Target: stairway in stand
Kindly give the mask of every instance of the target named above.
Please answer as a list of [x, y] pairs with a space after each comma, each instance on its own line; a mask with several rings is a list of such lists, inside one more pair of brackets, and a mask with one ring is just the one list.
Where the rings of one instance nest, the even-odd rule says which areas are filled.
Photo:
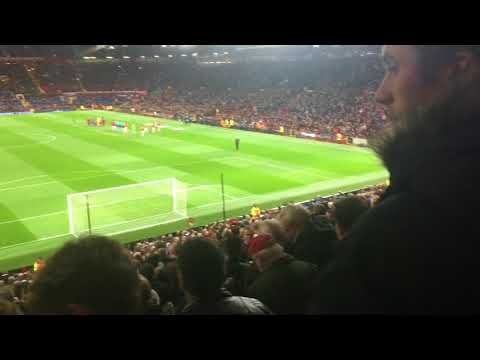
[[29, 66], [25, 65], [25, 69], [30, 78], [38, 91], [41, 94], [46, 94], [46, 91], [41, 87], [40, 82], [33, 71], [29, 71], [28, 67]]

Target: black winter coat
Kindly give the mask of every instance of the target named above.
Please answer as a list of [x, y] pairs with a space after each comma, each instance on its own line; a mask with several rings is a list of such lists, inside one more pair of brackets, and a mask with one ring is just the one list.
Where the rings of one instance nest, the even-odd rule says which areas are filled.
[[479, 224], [480, 204], [480, 144], [478, 138], [480, 127], [480, 117], [462, 113], [457, 109], [438, 114], [436, 126], [431, 123], [419, 127], [415, 133], [403, 134], [382, 155], [385, 164], [391, 175], [391, 184], [380, 203], [360, 218], [346, 239], [346, 245], [338, 256], [316, 280], [315, 291], [310, 307], [310, 313], [319, 314], [362, 313], [395, 314], [480, 314], [480, 228]]
[[317, 265], [320, 269], [331, 260], [333, 253], [333, 245], [336, 240], [336, 234], [330, 225], [326, 223], [321, 225], [310, 221], [292, 245], [286, 247], [285, 251], [290, 254], [298, 260], [308, 262]]
[[315, 265], [302, 261], [297, 260], [289, 255], [286, 256], [274, 262], [270, 267], [260, 274], [247, 291], [248, 296], [258, 299], [268, 306], [275, 314], [305, 314], [312, 287], [312, 283], [317, 273], [317, 268]]

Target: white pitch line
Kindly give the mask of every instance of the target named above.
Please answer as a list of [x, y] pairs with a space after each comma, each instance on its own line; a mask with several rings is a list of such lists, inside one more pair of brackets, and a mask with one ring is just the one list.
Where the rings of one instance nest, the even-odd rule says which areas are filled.
[[[277, 168], [289, 174], [300, 173], [304, 173], [310, 175], [314, 175], [318, 177], [316, 174], [320, 170], [314, 169], [309, 170], [300, 168], [298, 169], [291, 168], [284, 166], [279, 165], [272, 163], [271, 163], [267, 160], [263, 161], [259, 160], [248, 159], [250, 158], [244, 159], [242, 157], [241, 161], [244, 161], [252, 163], [257, 165], [268, 166], [272, 167]], [[331, 178], [329, 178], [324, 176], [319, 176], [321, 177], [326, 180]]]
[[[21, 222], [33, 219], [51, 216], [56, 215], [67, 212], [67, 210], [61, 210], [63, 211], [58, 211], [49, 213], [41, 214], [42, 215], [28, 217], [12, 220], [1, 222], [0, 221], [0, 225], [2, 225], [10, 223]], [[211, 185], [201, 185], [199, 186], [191, 187], [186, 189], [188, 190], [180, 191], [179, 192], [191, 191], [207, 187], [207, 188]], [[124, 201], [116, 201], [114, 202], [96, 205], [91, 206], [91, 208], [103, 207], [104, 206], [111, 205], [123, 202], [126, 202]]]
[[172, 212], [168, 212], [166, 213], [156, 214], [154, 215], [142, 217], [130, 220], [123, 221], [115, 223], [103, 225], [102, 226], [92, 227], [92, 230], [102, 229], [108, 227], [112, 226], [121, 225], [137, 221], [147, 219], [153, 218], [166, 215], [169, 214], [173, 213]]
[[13, 223], [28, 220], [45, 217], [50, 216], [57, 214], [64, 213], [67, 211], [65, 209], [64, 211], [60, 211], [49, 213], [44, 214], [36, 216], [34, 216], [18, 219], [8, 221], [0, 222], [0, 225], [11, 223]]
[[[219, 195], [223, 194], [222, 193], [212, 188], [217, 185], [207, 185], [206, 187], [211, 191]], [[225, 196], [230, 198], [233, 199], [237, 199], [236, 197], [229, 195], [225, 193]]]
[[[21, 185], [16, 187], [12, 187], [0, 189], [0, 192], [4, 191], [15, 190], [24, 188], [48, 185], [56, 183], [60, 183], [64, 181], [76, 181], [111, 176], [117, 174], [122, 174], [138, 172], [151, 170], [170, 166], [166, 165], [161, 165], [157, 166], [139, 169], [127, 170], [116, 170], [104, 171], [109, 174], [107, 174], [76, 178], [63, 179], [59, 180], [54, 180], [47, 182], [42, 183], [25, 185]], [[191, 165], [224, 159], [225, 158], [214, 158], [212, 159], [207, 159], [188, 163], [176, 164], [174, 165], [178, 166], [186, 166]]]
[[0, 186], [12, 183], [24, 181], [36, 178], [47, 177], [50, 175], [37, 175], [39, 176], [26, 177], [14, 180], [3, 182], [0, 183]]
[[70, 233], [65, 233], [63, 234], [62, 234], [51, 236], [46, 237], [35, 240], [30, 241], [16, 244], [0, 247], [0, 251], [4, 249], [11, 248], [24, 245], [33, 243], [43, 241], [50, 239], [56, 238], [64, 236], [71, 235]]
[[[105, 203], [101, 203], [90, 206], [90, 208], [99, 208], [103, 207], [120, 203], [123, 203], [127, 201], [137, 201], [138, 203], [139, 198], [131, 200], [121, 200], [110, 202]], [[181, 190], [177, 191], [178, 193], [191, 191], [196, 190], [202, 188], [209, 187], [209, 185], [199, 185], [201, 186], [191, 187], [193, 188], [188, 188], [185, 190]], [[163, 193], [161, 194], [153, 194], [154, 195], [169, 195], [169, 193]], [[148, 198], [152, 198], [152, 193], [151, 196], [146, 197]], [[79, 193], [79, 195], [81, 194], [83, 193]], [[76, 194], [71, 194], [74, 195]]]

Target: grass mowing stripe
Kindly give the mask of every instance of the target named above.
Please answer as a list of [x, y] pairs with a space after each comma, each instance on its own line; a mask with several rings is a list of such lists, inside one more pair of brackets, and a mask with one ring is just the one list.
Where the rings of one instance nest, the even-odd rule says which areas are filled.
[[[168, 160], [170, 167], [180, 170], [190, 169], [194, 170], [195, 176], [199, 176], [203, 178], [205, 183], [216, 182], [221, 170], [226, 174], [232, 174], [238, 170], [234, 167], [222, 163], [216, 166], [219, 169], [217, 173], [213, 173], [212, 170], [201, 163], [205, 161], [205, 157], [196, 155], [187, 155], [174, 151], [163, 148], [160, 150], [155, 146], [148, 144], [140, 143], [136, 143], [134, 147], [126, 147], [125, 139], [119, 137], [112, 140], [99, 137], [91, 136], [94, 134], [86, 134], [83, 132], [76, 134], [71, 125], [60, 124], [53, 122], [57, 130], [68, 135], [73, 135], [95, 144], [100, 145], [114, 149], [120, 153], [132, 154], [138, 157], [153, 163], [164, 164]], [[254, 178], [263, 178], [265, 182], [272, 184], [272, 186], [299, 186], [298, 182], [293, 180], [281, 179], [265, 171], [258, 169], [250, 170], [255, 171]], [[251, 182], [252, 176], [248, 176], [245, 180], [240, 182], [237, 186], [249, 192], [256, 191], [265, 191], [265, 189], [258, 189], [258, 185]], [[182, 165], [181, 162], [186, 156], [193, 161], [190, 162], [197, 162], [202, 166], [192, 167], [189, 165]], [[38, 126], [49, 128], [47, 123], [52, 122], [49, 118], [48, 121], [34, 123]], [[174, 159], [178, 159], [181, 163], [176, 163]], [[231, 154], [236, 154], [233, 150]], [[161, 138], [159, 142], [161, 146]], [[277, 188], [272, 189], [277, 191]]]
[[[1, 192], [2, 202], [20, 219], [8, 218], [13, 223], [1, 225], [0, 231], [12, 224], [21, 223], [22, 217], [45, 215], [55, 209], [60, 210], [65, 207], [65, 195], [70, 192], [69, 183], [88, 190], [115, 186], [110, 179], [112, 173], [126, 178], [120, 185], [175, 176], [192, 187], [205, 186], [189, 193], [189, 216], [194, 217], [197, 225], [218, 220], [221, 216], [221, 198], [218, 185], [220, 172], [224, 173], [226, 184], [228, 217], [247, 212], [252, 202], [258, 202], [262, 208], [278, 205], [286, 201], [299, 201], [319, 195], [356, 188], [379, 181], [387, 174], [378, 172], [382, 167], [371, 151], [352, 147], [258, 133], [193, 124], [185, 126], [170, 120], [160, 120], [166, 127], [158, 134], [149, 134], [144, 137], [129, 137], [112, 132], [111, 128], [93, 128], [82, 125], [74, 126], [72, 118], [83, 124], [86, 117], [104, 116], [109, 120], [123, 120], [139, 124], [153, 121], [152, 117], [108, 112], [78, 112], [6, 116], [1, 123], [2, 128], [24, 137], [20, 139], [7, 132], [1, 137], [10, 148], [0, 148], [11, 171], [0, 176], [0, 190], [52, 181], [56, 183]], [[25, 219], [23, 224], [42, 241], [34, 241], [10, 248], [0, 249], [0, 268], [29, 264], [37, 255], [50, 253], [69, 237], [62, 234], [66, 219], [63, 213], [44, 217]], [[117, 235], [119, 241], [126, 242], [187, 227], [186, 220], [181, 220]], [[240, 151], [234, 151], [234, 139], [237, 135], [241, 138]], [[55, 136], [56, 140], [48, 144], [32, 144], [36, 142], [52, 140], [45, 135]], [[77, 158], [90, 166], [76, 166]], [[185, 128], [175, 132], [172, 127]], [[38, 160], [38, 156], [51, 158]]]

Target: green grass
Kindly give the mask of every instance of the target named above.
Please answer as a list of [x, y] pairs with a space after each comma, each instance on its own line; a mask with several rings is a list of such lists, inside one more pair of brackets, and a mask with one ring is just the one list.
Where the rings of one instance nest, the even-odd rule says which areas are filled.
[[[86, 127], [84, 119], [93, 116], [105, 116], [108, 125], [112, 119], [140, 124], [153, 122], [152, 117], [101, 111], [29, 114], [0, 117], [0, 154], [3, 166], [0, 175], [0, 271], [31, 264], [38, 255], [47, 256], [71, 237], [68, 225], [67, 194], [114, 187], [174, 177], [187, 185], [188, 213], [201, 225], [222, 218], [220, 173], [224, 173], [227, 217], [246, 213], [254, 202], [265, 208], [277, 206], [285, 202], [306, 200], [316, 196], [355, 189], [382, 181], [387, 177], [387, 173], [373, 153], [367, 149], [286, 137], [192, 124], [184, 125], [172, 120], [160, 120], [165, 127], [160, 132], [143, 137], [116, 133], [108, 126], [101, 128]], [[114, 235], [119, 241], [128, 242], [150, 236], [174, 231], [187, 226], [185, 218], [176, 221]], [[130, 217], [150, 216], [154, 211], [152, 201], [139, 200], [114, 207], [115, 219], [126, 220]], [[100, 211], [92, 210], [93, 227], [108, 220], [107, 210]], [[235, 151], [234, 142], [235, 137], [241, 138], [240, 151]], [[122, 231], [129, 228], [123, 225]]]

